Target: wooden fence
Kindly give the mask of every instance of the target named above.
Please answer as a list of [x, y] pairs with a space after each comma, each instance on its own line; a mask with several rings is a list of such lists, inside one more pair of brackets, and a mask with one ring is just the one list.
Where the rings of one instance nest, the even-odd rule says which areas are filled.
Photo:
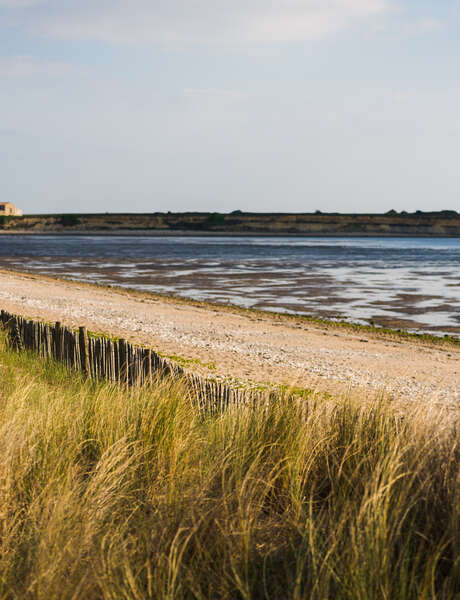
[[114, 339], [92, 336], [83, 326], [76, 331], [57, 322], [53, 325], [38, 321], [30, 320], [1, 310], [1, 324], [6, 331], [10, 345], [17, 351], [31, 351], [46, 359], [53, 359], [65, 365], [70, 369], [83, 372], [87, 377], [95, 380], [102, 379], [122, 385], [137, 386], [150, 383], [160, 377], [179, 377], [184, 381], [191, 395], [203, 408], [220, 411], [231, 405], [235, 406], [268, 400], [268, 393], [239, 389], [186, 371], [179, 365], [160, 356], [151, 349], [134, 345], [124, 339]]

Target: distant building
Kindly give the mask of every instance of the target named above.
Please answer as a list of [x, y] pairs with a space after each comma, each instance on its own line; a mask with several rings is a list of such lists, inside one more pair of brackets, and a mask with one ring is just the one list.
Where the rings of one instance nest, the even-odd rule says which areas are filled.
[[23, 215], [23, 211], [15, 206], [13, 203], [9, 202], [0, 202], [0, 216], [21, 216]]

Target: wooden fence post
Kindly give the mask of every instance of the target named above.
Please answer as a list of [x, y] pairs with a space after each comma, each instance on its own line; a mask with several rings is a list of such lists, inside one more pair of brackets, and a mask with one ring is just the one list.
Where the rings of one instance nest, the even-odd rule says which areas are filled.
[[88, 360], [87, 339], [86, 328], [82, 326], [79, 329], [79, 343], [80, 363], [80, 367], [84, 374], [88, 376]]
[[11, 337], [14, 350], [21, 351], [23, 350], [23, 345], [21, 337], [18, 326], [17, 318], [13, 318], [12, 322], [11, 333]]
[[62, 336], [61, 323], [56, 321], [54, 330], [55, 350], [55, 359], [59, 362], [62, 358]]
[[124, 384], [128, 384], [128, 375], [127, 352], [127, 345], [126, 340], [120, 339], [118, 343], [119, 349], [119, 359], [120, 379], [120, 383]]
[[113, 345], [114, 346], [113, 351], [114, 349], [114, 381], [119, 382], [120, 382], [120, 355], [119, 344], [116, 340]]

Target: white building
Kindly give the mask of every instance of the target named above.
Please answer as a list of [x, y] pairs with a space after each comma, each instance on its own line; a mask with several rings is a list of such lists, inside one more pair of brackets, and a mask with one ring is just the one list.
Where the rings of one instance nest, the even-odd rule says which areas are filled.
[[23, 211], [10, 202], [0, 202], [0, 216], [21, 216], [23, 215]]

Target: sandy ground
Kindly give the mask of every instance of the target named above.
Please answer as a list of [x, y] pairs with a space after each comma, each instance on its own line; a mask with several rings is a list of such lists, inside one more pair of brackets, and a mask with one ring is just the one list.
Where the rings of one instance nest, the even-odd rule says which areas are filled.
[[392, 396], [407, 401], [423, 400], [457, 409], [460, 403], [460, 348], [448, 345], [441, 346], [360, 332], [267, 314], [224, 308], [115, 289], [111, 289], [41, 276], [0, 271], [0, 308], [29, 317], [61, 322], [73, 326], [84, 325], [92, 331], [104, 332], [150, 346], [167, 355], [176, 355], [193, 360], [189, 368], [201, 372], [250, 382], [277, 383], [334, 391], [352, 388], [369, 393], [384, 390]]

